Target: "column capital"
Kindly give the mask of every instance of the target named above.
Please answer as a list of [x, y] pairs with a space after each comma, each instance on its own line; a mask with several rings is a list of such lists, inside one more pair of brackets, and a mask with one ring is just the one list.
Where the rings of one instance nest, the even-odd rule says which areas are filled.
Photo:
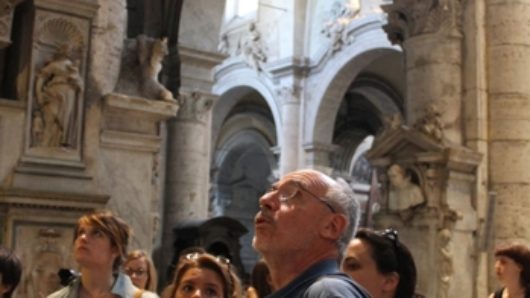
[[447, 32], [459, 32], [461, 23], [460, 17], [461, 13], [461, 5], [460, 0], [424, 0], [420, 1], [412, 0], [394, 0], [392, 4], [380, 6], [388, 15], [388, 24], [383, 27], [388, 36], [389, 40], [394, 44], [401, 44], [409, 38], [421, 35], [436, 33], [443, 30]]
[[219, 97], [213, 94], [197, 90], [193, 90], [181, 89], [181, 90], [177, 99], [180, 107], [180, 109], [177, 117], [181, 119], [188, 119], [192, 120], [205, 121], [207, 113], [210, 111], [213, 106], [214, 100]]

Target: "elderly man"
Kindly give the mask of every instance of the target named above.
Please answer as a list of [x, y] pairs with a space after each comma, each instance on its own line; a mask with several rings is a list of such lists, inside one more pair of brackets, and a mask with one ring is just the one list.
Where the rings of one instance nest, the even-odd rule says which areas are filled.
[[350, 187], [342, 179], [337, 181], [320, 172], [312, 170], [301, 170], [286, 175], [259, 199], [260, 209], [255, 219], [255, 236], [252, 244], [263, 256], [270, 270], [272, 286], [276, 291], [268, 298], [285, 297], [293, 298], [330, 297], [370, 297], [363, 289], [345, 275], [339, 272], [337, 261], [357, 226], [359, 214], [359, 206]]

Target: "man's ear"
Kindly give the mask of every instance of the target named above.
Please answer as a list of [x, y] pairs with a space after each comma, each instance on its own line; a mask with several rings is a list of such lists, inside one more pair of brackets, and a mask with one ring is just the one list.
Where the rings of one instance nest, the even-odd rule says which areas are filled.
[[348, 221], [345, 215], [336, 213], [330, 215], [330, 216], [325, 222], [321, 234], [324, 238], [329, 239], [335, 240], [341, 237], [343, 232], [346, 227]]

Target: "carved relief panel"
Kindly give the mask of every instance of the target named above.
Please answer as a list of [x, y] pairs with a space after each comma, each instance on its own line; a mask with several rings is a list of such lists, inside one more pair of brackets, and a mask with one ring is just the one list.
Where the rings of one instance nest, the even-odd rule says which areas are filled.
[[62, 268], [74, 269], [75, 264], [72, 259], [72, 242], [74, 238], [74, 230], [73, 226], [61, 225], [47, 225], [45, 228], [41, 223], [33, 222], [17, 222], [14, 227], [14, 248], [23, 260], [23, 274], [18, 288], [16, 293], [16, 297], [35, 298], [45, 297], [51, 293], [61, 288], [59, 276], [57, 272]]

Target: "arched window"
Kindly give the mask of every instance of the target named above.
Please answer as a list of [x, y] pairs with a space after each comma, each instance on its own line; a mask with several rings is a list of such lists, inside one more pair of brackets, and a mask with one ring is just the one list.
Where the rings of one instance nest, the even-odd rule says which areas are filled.
[[227, 0], [226, 2], [225, 19], [225, 23], [237, 18], [251, 18], [255, 16], [258, 9], [259, 4], [259, 0]]

